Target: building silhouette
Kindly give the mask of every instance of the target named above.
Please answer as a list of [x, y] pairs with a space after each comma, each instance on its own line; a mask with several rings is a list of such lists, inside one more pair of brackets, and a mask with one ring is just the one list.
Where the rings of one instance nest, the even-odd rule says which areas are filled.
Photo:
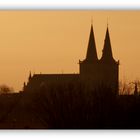
[[118, 85], [119, 65], [119, 61], [115, 61], [113, 57], [112, 51], [110, 38], [108, 26], [107, 27], [104, 43], [102, 55], [101, 59], [98, 59], [96, 48], [96, 45], [94, 36], [93, 25], [91, 24], [90, 34], [89, 39], [87, 51], [86, 58], [82, 61], [79, 60], [79, 74], [35, 74], [31, 75], [31, 73], [30, 73], [27, 84], [24, 83], [24, 87], [23, 90], [29, 92], [36, 92], [41, 89], [40, 88], [44, 86], [47, 87], [52, 86], [54, 87], [58, 85], [63, 85], [63, 86], [67, 85], [71, 83], [75, 84], [80, 83], [84, 84], [87, 89], [94, 89], [100, 87], [110, 87], [113, 92], [118, 93]]

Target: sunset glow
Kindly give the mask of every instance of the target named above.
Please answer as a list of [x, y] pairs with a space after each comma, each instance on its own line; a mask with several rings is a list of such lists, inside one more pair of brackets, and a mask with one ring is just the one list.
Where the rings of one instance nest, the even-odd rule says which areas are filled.
[[12, 87], [17, 91], [22, 89], [24, 80], [26, 83], [30, 70], [32, 73], [79, 73], [79, 68], [78, 61], [84, 59], [86, 55], [91, 23], [91, 18], [93, 21], [93, 27], [94, 31], [97, 50], [99, 59], [101, 57], [107, 24], [108, 23], [113, 54], [113, 55], [116, 60], [120, 60], [120, 75], [119, 73], [120, 80], [124, 80], [132, 81], [140, 78], [140, 54], [139, 56], [140, 48], [140, 11], [101, 11], [0, 11], [0, 62], [1, 66], [0, 75], [0, 84], [6, 84]]

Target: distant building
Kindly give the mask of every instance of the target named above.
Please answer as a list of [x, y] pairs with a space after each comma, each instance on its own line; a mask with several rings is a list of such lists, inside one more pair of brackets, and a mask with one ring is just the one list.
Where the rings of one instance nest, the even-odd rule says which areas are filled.
[[93, 25], [91, 25], [89, 40], [87, 51], [86, 58], [82, 61], [79, 60], [79, 64], [80, 68], [79, 69], [79, 74], [34, 74], [32, 77], [31, 72], [27, 83], [26, 85], [24, 82], [24, 91], [31, 92], [35, 92], [39, 90], [41, 86], [48, 86], [52, 85], [54, 86], [59, 84], [66, 85], [70, 83], [79, 83], [77, 82], [83, 83], [85, 84], [87, 88], [92, 89], [97, 88], [100, 86], [106, 86], [110, 88], [116, 93], [118, 93], [118, 85], [119, 65], [119, 61], [115, 61], [112, 54], [111, 42], [110, 41], [109, 30], [107, 26], [106, 35], [105, 37], [103, 51], [101, 59], [98, 59], [97, 55], [96, 46], [93, 29]]

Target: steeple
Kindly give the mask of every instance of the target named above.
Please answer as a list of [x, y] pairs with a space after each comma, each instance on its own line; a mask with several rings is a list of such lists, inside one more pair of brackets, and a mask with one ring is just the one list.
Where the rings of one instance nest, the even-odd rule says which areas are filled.
[[113, 60], [114, 61], [112, 53], [112, 51], [110, 39], [108, 26], [107, 24], [106, 37], [105, 35], [104, 45], [103, 52], [101, 60], [105, 61], [109, 61], [109, 62]]
[[23, 87], [23, 91], [24, 91], [26, 87], [26, 83], [24, 81]]
[[31, 71], [30, 71], [28, 80], [30, 80], [32, 78]]
[[86, 57], [86, 61], [94, 62], [98, 60], [97, 55], [96, 47], [94, 35], [93, 29], [93, 25], [91, 24], [90, 36], [89, 39], [87, 53]]

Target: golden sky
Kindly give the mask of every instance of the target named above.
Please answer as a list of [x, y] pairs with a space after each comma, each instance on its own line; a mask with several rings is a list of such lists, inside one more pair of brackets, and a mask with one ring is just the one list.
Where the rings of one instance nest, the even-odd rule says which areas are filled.
[[85, 58], [89, 36], [90, 28], [91, 24], [91, 20], [93, 17], [93, 25], [96, 42], [96, 45], [99, 59], [101, 57], [107, 24], [108, 23], [113, 53], [115, 60], [120, 60], [120, 80], [127, 80], [132, 81], [136, 79], [140, 79], [140, 11], [86, 11], [0, 11], [0, 84], [6, 84], [14, 88], [16, 91], [21, 90], [24, 81], [28, 82], [27, 81], [28, 76], [30, 71], [33, 73], [74, 73], [78, 73], [79, 71], [78, 61]]

